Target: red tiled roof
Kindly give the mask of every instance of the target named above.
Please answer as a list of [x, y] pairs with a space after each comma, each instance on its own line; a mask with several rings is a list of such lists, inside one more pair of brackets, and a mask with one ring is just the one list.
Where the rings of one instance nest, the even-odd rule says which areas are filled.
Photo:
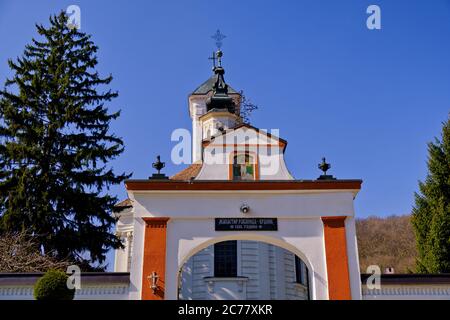
[[127, 207], [131, 207], [132, 205], [132, 201], [130, 199], [126, 199], [116, 204], [115, 207], [118, 208]]
[[172, 176], [171, 178], [170, 176], [170, 180], [190, 180], [191, 178], [195, 178], [199, 173], [202, 167], [202, 164], [198, 163], [194, 163], [188, 167]]

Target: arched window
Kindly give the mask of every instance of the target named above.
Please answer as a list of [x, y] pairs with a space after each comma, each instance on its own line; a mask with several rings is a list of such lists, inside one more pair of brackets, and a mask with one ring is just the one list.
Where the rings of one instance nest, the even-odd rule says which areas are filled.
[[254, 157], [246, 153], [243, 154], [238, 154], [234, 156], [232, 169], [233, 173], [233, 180], [255, 180], [256, 167]]

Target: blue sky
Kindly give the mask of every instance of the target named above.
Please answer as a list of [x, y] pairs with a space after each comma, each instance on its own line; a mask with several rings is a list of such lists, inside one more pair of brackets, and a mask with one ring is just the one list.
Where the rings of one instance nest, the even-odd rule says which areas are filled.
[[[252, 124], [261, 128], [279, 128], [281, 137], [289, 141], [286, 153], [288, 167], [297, 179], [315, 179], [320, 173], [316, 166], [324, 155], [332, 165], [331, 173], [339, 178], [361, 178], [365, 183], [355, 202], [357, 216], [405, 214], [410, 212], [418, 181], [426, 176], [427, 142], [440, 135], [441, 123], [447, 119], [450, 103], [450, 0], [418, 1], [383, 1], [379, 0], [327, 1], [96, 1], [0, 1], [0, 83], [9, 75], [6, 59], [18, 57], [36, 33], [34, 26], [36, 22], [47, 24], [48, 16], [74, 3], [81, 8], [82, 31], [92, 34], [94, 42], [99, 46], [99, 71], [105, 75], [111, 73], [115, 77], [110, 87], [119, 91], [120, 97], [111, 103], [111, 110], [122, 109], [122, 117], [112, 125], [112, 130], [124, 139], [127, 151], [112, 164], [117, 171], [134, 172], [133, 178], [147, 178], [152, 172], [151, 164], [158, 153], [167, 163], [166, 173], [170, 175], [183, 168], [170, 163], [171, 133], [176, 128], [191, 128], [187, 104], [187, 95], [211, 75], [211, 63], [207, 58], [215, 48], [211, 35], [219, 28], [226, 36], [223, 47], [227, 83], [242, 91], [261, 108], [252, 115]], [[366, 26], [366, 9], [372, 3], [381, 7], [382, 30], [368, 30]], [[121, 198], [126, 196], [124, 186], [117, 186], [111, 190]]]

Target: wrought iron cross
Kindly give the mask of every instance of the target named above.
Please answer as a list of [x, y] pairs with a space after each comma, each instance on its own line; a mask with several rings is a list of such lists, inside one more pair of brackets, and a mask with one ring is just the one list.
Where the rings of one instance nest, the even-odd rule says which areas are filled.
[[221, 49], [222, 44], [222, 40], [226, 38], [226, 36], [220, 32], [220, 30], [218, 29], [215, 34], [210, 37], [216, 41], [216, 45], [219, 50]]
[[215, 52], [213, 52], [211, 57], [208, 57], [208, 59], [213, 61], [213, 68], [217, 67], [216, 66], [216, 56]]
[[159, 277], [158, 274], [154, 271], [153, 271], [150, 276], [146, 277], [151, 281], [150, 289], [151, 287], [152, 290], [154, 294], [157, 288], [157, 282]]

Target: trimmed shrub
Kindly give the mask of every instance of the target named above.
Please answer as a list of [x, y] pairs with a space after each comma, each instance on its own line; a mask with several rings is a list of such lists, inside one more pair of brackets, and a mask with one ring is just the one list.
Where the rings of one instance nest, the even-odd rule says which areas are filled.
[[73, 300], [75, 292], [75, 289], [69, 289], [67, 286], [68, 275], [62, 271], [56, 270], [48, 270], [36, 283], [34, 287], [34, 296], [36, 300]]

